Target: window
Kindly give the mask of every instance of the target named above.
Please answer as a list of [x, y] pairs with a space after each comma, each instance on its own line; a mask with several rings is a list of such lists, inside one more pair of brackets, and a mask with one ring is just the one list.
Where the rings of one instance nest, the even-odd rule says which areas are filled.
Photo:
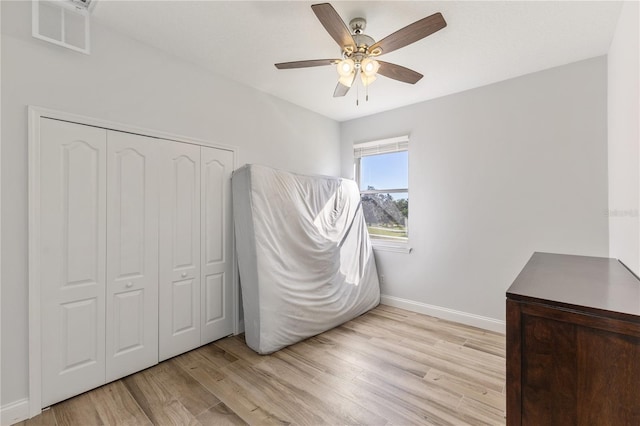
[[377, 246], [405, 245], [408, 241], [408, 213], [409, 209], [408, 184], [408, 136], [362, 143], [354, 145], [355, 176], [360, 189], [363, 211], [372, 242]]

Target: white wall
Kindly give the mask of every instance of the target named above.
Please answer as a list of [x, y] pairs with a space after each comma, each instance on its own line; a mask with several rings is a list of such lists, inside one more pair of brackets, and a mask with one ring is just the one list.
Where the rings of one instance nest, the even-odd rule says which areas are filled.
[[27, 105], [31, 104], [239, 147], [240, 163], [258, 163], [309, 173], [337, 175], [340, 169], [339, 124], [331, 120], [213, 74], [119, 35], [95, 23], [92, 27], [92, 54], [87, 56], [31, 38], [30, 2], [2, 2], [1, 74], [2, 106], [2, 292], [2, 406], [28, 396], [27, 254]]
[[[381, 292], [389, 296], [504, 321], [505, 291], [534, 251], [603, 256], [608, 256], [607, 181], [607, 138], [606, 57], [599, 57], [395, 110], [347, 122], [341, 124], [343, 176], [352, 176], [352, 143], [410, 134], [409, 184], [410, 196], [409, 222], [411, 254], [376, 251], [379, 270], [385, 277]], [[421, 84], [430, 84], [427, 75]]]
[[640, 112], [639, 108], [640, 98], [639, 80], [640, 76], [639, 57], [640, 46], [639, 21], [640, 7], [638, 2], [625, 2], [622, 9], [614, 38], [608, 53], [608, 132], [609, 154], [609, 227], [610, 237], [609, 248], [611, 257], [617, 257], [636, 273], [640, 275], [640, 219], [639, 215], [640, 205], [640, 151], [639, 147], [640, 131]]

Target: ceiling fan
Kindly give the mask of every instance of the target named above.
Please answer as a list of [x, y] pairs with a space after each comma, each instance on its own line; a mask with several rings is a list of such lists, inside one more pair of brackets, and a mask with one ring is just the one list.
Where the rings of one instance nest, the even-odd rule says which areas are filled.
[[339, 77], [333, 96], [338, 97], [345, 96], [359, 74], [365, 87], [372, 83], [376, 78], [377, 74], [406, 83], [415, 84], [424, 76], [420, 73], [399, 65], [382, 61], [375, 59], [380, 55], [394, 51], [424, 38], [443, 28], [447, 25], [441, 13], [436, 13], [413, 23], [376, 42], [369, 36], [363, 33], [366, 26], [366, 20], [362, 18], [356, 18], [350, 21], [350, 26], [352, 33], [333, 7], [328, 3], [311, 5], [312, 9], [323, 26], [341, 48], [342, 59], [322, 59], [297, 61], [274, 64], [279, 69], [291, 69], [330, 65], [336, 65]]

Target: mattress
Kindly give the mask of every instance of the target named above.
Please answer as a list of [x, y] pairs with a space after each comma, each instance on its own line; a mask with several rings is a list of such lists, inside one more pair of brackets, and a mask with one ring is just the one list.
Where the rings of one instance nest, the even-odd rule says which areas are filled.
[[379, 282], [371, 244], [361, 207], [359, 189], [354, 181], [331, 177], [302, 175], [258, 165], [245, 165], [233, 173], [232, 184], [235, 236], [243, 304], [245, 335], [248, 346], [260, 354], [267, 354], [339, 325], [364, 313], [379, 304], [380, 296]]

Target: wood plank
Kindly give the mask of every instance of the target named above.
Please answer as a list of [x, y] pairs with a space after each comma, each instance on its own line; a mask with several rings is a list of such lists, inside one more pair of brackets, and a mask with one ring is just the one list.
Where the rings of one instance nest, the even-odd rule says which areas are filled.
[[201, 414], [197, 418], [198, 422], [203, 425], [218, 426], [243, 426], [248, 424], [244, 421], [228, 407], [224, 403], [220, 403]]
[[[192, 359], [188, 361], [191, 366], [188, 372], [209, 391], [222, 401], [222, 403], [235, 413], [242, 419], [251, 424], [262, 424], [269, 425], [282, 423], [276, 415], [258, 406], [254, 400], [250, 397], [243, 386], [236, 383], [227, 377], [226, 370], [214, 368], [207, 364], [205, 359], [197, 353], [191, 352]], [[228, 367], [234, 365], [247, 363], [245, 361], [239, 360], [234, 363], [227, 366]], [[184, 354], [181, 358], [185, 358]]]
[[424, 362], [431, 367], [450, 374], [454, 376], [463, 378], [472, 382], [476, 382], [490, 389], [501, 391], [505, 383], [504, 372], [500, 373], [479, 370], [476, 368], [471, 368], [464, 363], [466, 362], [456, 359], [450, 358], [448, 352], [439, 350], [433, 346], [427, 345], [423, 345], [418, 342], [402, 342], [406, 350], [412, 350], [421, 353], [421, 357]]
[[[379, 329], [386, 330], [390, 335], [399, 340], [404, 339], [419, 341], [427, 344], [436, 342], [440, 340], [445, 340], [462, 344], [466, 341], [466, 337], [453, 334], [438, 327], [436, 323], [430, 320], [423, 322], [414, 320], [414, 316], [409, 318], [404, 321], [395, 321], [373, 315], [367, 315], [359, 318], [360, 322], [374, 329]], [[371, 337], [385, 337], [379, 335]], [[349, 326], [349, 322], [344, 326]]]
[[228, 368], [224, 369], [227, 376], [225, 380], [233, 382], [239, 385], [247, 397], [261, 407], [269, 407], [269, 411], [281, 422], [299, 424], [327, 424], [325, 419], [330, 416], [321, 411], [316, 412], [306, 409], [305, 401], [297, 389], [292, 388], [282, 383], [272, 373], [258, 369], [253, 365], [243, 362], [242, 366], [237, 364], [232, 369]]
[[177, 362], [173, 359], [164, 362], [168, 369], [162, 371], [158, 376], [165, 389], [169, 389], [172, 394], [193, 416], [197, 416], [208, 409], [220, 402], [220, 400], [207, 390], [196, 380], [186, 372], [180, 368]]
[[120, 380], [99, 388], [90, 394], [93, 403], [103, 423], [103, 424], [120, 425], [151, 425], [152, 423], [127, 389], [123, 382]]
[[423, 333], [427, 333], [439, 337], [439, 339], [461, 344], [470, 338], [494, 340], [494, 335], [488, 332], [476, 328], [439, 319], [423, 315], [417, 315], [407, 319], [404, 323], [410, 326], [415, 327]]
[[494, 343], [483, 341], [480, 339], [469, 338], [464, 344], [464, 346], [480, 351], [491, 354], [501, 357], [506, 358], [506, 350], [504, 344], [504, 342], [500, 343]]
[[212, 343], [201, 347], [195, 350], [199, 354], [204, 357], [211, 366], [219, 368], [223, 367], [238, 360], [239, 358]]
[[323, 425], [346, 424], [399, 425], [451, 425], [480, 424], [503, 425], [505, 404], [504, 336], [387, 306], [381, 306], [341, 326], [269, 355], [258, 355], [246, 346], [243, 335], [229, 337], [181, 355], [141, 372], [56, 405], [23, 425], [163, 424], [224, 425]]
[[363, 370], [356, 365], [346, 361], [325, 350], [318, 350], [306, 342], [301, 342], [283, 350], [281, 356], [285, 354], [289, 355], [295, 358], [300, 362], [305, 363], [311, 368], [318, 370], [319, 372], [316, 376], [322, 374], [327, 374], [343, 378], [348, 381], [356, 376]]
[[307, 376], [299, 372], [305, 367], [296, 365], [296, 359], [291, 359], [293, 363], [287, 362], [277, 358], [270, 361], [257, 364], [255, 368], [277, 378], [277, 380], [297, 394], [302, 400], [303, 404], [297, 405], [298, 410], [308, 410], [316, 414], [323, 413], [324, 420], [322, 424], [358, 424], [381, 425], [387, 424], [387, 420], [372, 413], [353, 400], [344, 398], [336, 394], [335, 389], [317, 383], [313, 386], [309, 386], [309, 382]]
[[355, 401], [379, 416], [388, 419], [390, 424], [401, 425], [409, 425], [416, 424], [425, 425], [434, 424], [427, 421], [427, 416], [398, 404], [393, 395], [389, 396], [387, 392], [382, 392], [365, 382], [358, 380], [345, 380], [339, 377], [328, 375], [321, 375], [314, 379], [315, 382], [324, 384], [333, 389], [340, 395]]
[[[342, 338], [334, 336], [328, 338], [325, 334], [321, 340], [316, 338], [310, 339], [310, 343], [320, 342], [319, 347], [325, 347], [328, 352], [345, 361], [355, 365], [364, 370], [378, 371], [382, 370], [392, 372], [392, 371], [407, 372], [423, 378], [430, 367], [424, 364], [407, 361], [405, 363], [403, 359], [387, 351], [378, 350], [370, 345], [363, 345], [356, 342], [351, 342]], [[325, 344], [328, 341], [330, 345]]]
[[88, 392], [54, 405], [55, 414], [56, 424], [60, 426], [89, 425], [97, 425], [102, 424], [102, 420], [92, 400], [92, 393]]
[[149, 419], [156, 425], [161, 424], [188, 424], [197, 422], [194, 415], [179, 401], [179, 396], [176, 396], [173, 389], [167, 387], [164, 382], [166, 367], [165, 362], [156, 366], [125, 378], [124, 382], [127, 388], [136, 400]]
[[506, 425], [506, 416], [505, 411], [492, 407], [474, 399], [465, 396], [458, 407], [458, 411], [475, 424], [484, 424], [493, 426]]
[[266, 355], [259, 355], [247, 346], [244, 339], [244, 334], [225, 338], [213, 343], [214, 345], [239, 359], [242, 359], [250, 363], [256, 363], [261, 362]]
[[461, 345], [457, 345], [453, 343], [445, 341], [440, 341], [433, 345], [435, 347], [454, 354], [459, 357], [468, 361], [474, 365], [488, 366], [498, 372], [504, 374], [505, 368], [505, 356], [501, 356], [478, 349], [470, 347], [465, 344]]
[[418, 313], [389, 305], [388, 305], [381, 303], [381, 304], [377, 306], [375, 310], [378, 311], [396, 313], [403, 316], [408, 317], [416, 315], [420, 315]]
[[[186, 353], [174, 358], [176, 364], [206, 388], [210, 390], [206, 383], [213, 381], [223, 380], [224, 376], [221, 371], [221, 368], [211, 363], [209, 359], [199, 350], [195, 350]], [[230, 365], [231, 363], [226, 364]]]
[[506, 406], [505, 395], [500, 391], [493, 390], [479, 384], [460, 377], [445, 373], [436, 369], [431, 369], [423, 380], [429, 381], [434, 385], [460, 394], [467, 398], [483, 403], [498, 410], [504, 411]]
[[375, 388], [381, 393], [386, 393], [386, 398], [398, 399], [397, 404], [406, 404], [407, 408], [421, 414], [431, 422], [438, 424], [464, 424], [468, 422], [473, 423], [473, 418], [469, 418], [467, 414], [459, 410], [458, 407], [464, 396], [461, 388], [446, 387], [435, 385], [431, 382], [420, 379], [410, 374], [387, 374], [383, 371], [376, 372], [366, 371], [359, 376], [356, 380], [366, 383], [368, 387]]

